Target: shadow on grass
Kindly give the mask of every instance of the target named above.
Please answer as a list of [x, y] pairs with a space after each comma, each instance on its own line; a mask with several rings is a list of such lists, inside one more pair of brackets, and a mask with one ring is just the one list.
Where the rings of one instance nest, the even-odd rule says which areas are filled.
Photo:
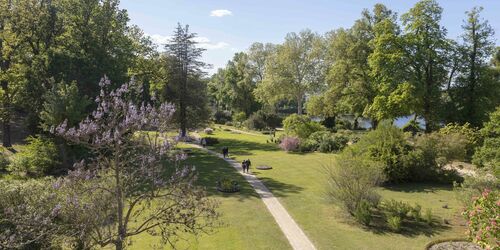
[[229, 154], [232, 155], [232, 154], [240, 156], [249, 155], [253, 155], [252, 151], [256, 150], [269, 151], [277, 151], [281, 150], [274, 144], [270, 143], [264, 143], [247, 141], [234, 139], [218, 138], [219, 142], [218, 144], [208, 147], [212, 150], [216, 152], [221, 152], [222, 147], [227, 146], [229, 150]]
[[398, 192], [413, 193], [435, 193], [436, 191], [445, 190], [449, 191], [453, 190], [453, 186], [449, 184], [445, 184], [425, 183], [409, 183], [405, 184], [401, 184], [387, 185], [383, 186], [385, 189]]
[[[186, 165], [192, 165], [196, 167], [198, 174], [198, 184], [205, 187], [210, 196], [229, 197], [238, 197], [240, 201], [250, 198], [260, 198], [259, 196], [236, 169], [222, 159], [198, 149], [193, 149], [193, 150], [189, 158], [183, 163]], [[272, 188], [273, 195], [277, 197], [284, 197], [291, 193], [296, 193], [301, 192], [302, 188], [294, 185], [280, 182], [270, 178], [258, 178], [267, 186]], [[216, 182], [220, 179], [225, 177], [237, 181], [240, 185], [241, 191], [236, 193], [223, 193], [216, 190]]]
[[408, 237], [415, 237], [420, 235], [424, 235], [430, 237], [450, 229], [451, 227], [447, 225], [438, 222], [438, 218], [434, 218], [432, 225], [430, 225], [422, 221], [403, 220], [402, 225], [400, 231], [395, 232], [388, 227], [386, 222], [383, 216], [379, 214], [375, 216], [372, 223], [369, 227], [365, 227], [365, 229], [374, 233], [382, 235], [390, 233], [396, 233]]

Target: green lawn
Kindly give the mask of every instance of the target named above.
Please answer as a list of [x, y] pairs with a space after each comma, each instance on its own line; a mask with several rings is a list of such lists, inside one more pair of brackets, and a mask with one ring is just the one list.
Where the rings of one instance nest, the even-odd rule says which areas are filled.
[[[198, 184], [205, 186], [210, 197], [217, 198], [220, 202], [220, 207], [218, 211], [222, 213], [221, 221], [224, 225], [213, 233], [209, 235], [201, 235], [197, 238], [189, 236], [187, 241], [179, 242], [178, 249], [290, 249], [289, 245], [286, 239], [258, 195], [235, 169], [222, 160], [199, 150], [194, 150], [192, 155], [187, 159], [186, 164], [196, 166], [199, 173]], [[225, 194], [216, 191], [215, 186], [216, 181], [223, 176], [235, 179], [241, 184], [242, 189], [241, 193]], [[143, 234], [133, 238], [132, 245], [128, 248], [133, 249], [152, 249], [152, 245], [158, 245], [159, 239], [147, 234]]]
[[[459, 237], [464, 236], [464, 228], [459, 214], [460, 208], [450, 187], [430, 184], [417, 184], [380, 188], [380, 193], [384, 199], [393, 198], [406, 201], [413, 205], [416, 201], [423, 207], [422, 211], [431, 207], [439, 222], [446, 218], [452, 224], [436, 226], [431, 230], [425, 227], [410, 228], [404, 226], [402, 234], [397, 234], [384, 230], [362, 229], [342, 214], [340, 210], [326, 200], [325, 191], [324, 167], [332, 162], [334, 154], [311, 153], [307, 154], [287, 153], [280, 150], [273, 144], [265, 143], [269, 136], [240, 134], [217, 129], [211, 137], [218, 137], [221, 143], [211, 148], [220, 151], [221, 146], [228, 146], [230, 155], [238, 160], [250, 159], [254, 167], [260, 165], [270, 165], [274, 169], [269, 171], [257, 171], [253, 168], [254, 172], [271, 190], [281, 201], [289, 212], [319, 249], [422, 249], [429, 241], [440, 238]], [[449, 209], [441, 208], [444, 204], [448, 205]]]

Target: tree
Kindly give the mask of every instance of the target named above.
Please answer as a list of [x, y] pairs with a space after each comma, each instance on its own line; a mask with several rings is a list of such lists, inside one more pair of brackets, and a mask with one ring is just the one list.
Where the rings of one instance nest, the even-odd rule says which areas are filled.
[[224, 79], [229, 92], [225, 94], [230, 95], [231, 107], [235, 112], [245, 112], [246, 116], [248, 116], [258, 109], [258, 104], [255, 99], [253, 92], [256, 87], [256, 83], [255, 81], [258, 77], [254, 69], [250, 64], [249, 59], [247, 54], [242, 52], [234, 54], [233, 60], [229, 61], [226, 67]]
[[322, 56], [321, 37], [309, 30], [304, 30], [298, 34], [294, 33], [289, 33], [285, 38], [285, 42], [281, 45], [277, 45], [276, 52], [271, 55], [266, 62], [266, 69], [264, 78], [261, 84], [260, 83], [255, 92], [257, 99], [262, 103], [273, 104], [281, 100], [289, 100], [297, 102], [297, 113], [302, 115], [303, 109], [303, 104], [307, 94], [315, 93], [319, 89], [323, 83], [324, 67]]
[[447, 55], [449, 42], [446, 38], [446, 29], [440, 25], [442, 9], [435, 0], [422, 0], [401, 17], [405, 32], [403, 36], [403, 41], [405, 48], [405, 52], [403, 65], [407, 65], [409, 69], [407, 80], [415, 90], [416, 103], [415, 110], [416, 114], [425, 120], [425, 131], [429, 132], [436, 128], [439, 119], [438, 115], [441, 104], [441, 89], [445, 84], [447, 75], [446, 68]]
[[274, 44], [268, 43], [265, 44], [256, 42], [251, 45], [247, 52], [249, 60], [255, 74], [256, 80], [255, 78], [256, 85], [263, 81], [265, 75], [266, 67], [266, 62], [269, 56], [274, 52], [276, 47]]
[[480, 17], [481, 8], [474, 8], [467, 13], [467, 17], [462, 27], [465, 33], [462, 35], [463, 43], [459, 48], [460, 54], [462, 58], [457, 77], [450, 91], [450, 95], [452, 95], [456, 110], [454, 113], [456, 117], [456, 121], [462, 123], [467, 122], [476, 127], [480, 126], [487, 116], [487, 113], [492, 111], [499, 103], [498, 83], [494, 79], [492, 70], [488, 64], [488, 60], [492, 55], [494, 51], [494, 43], [492, 39], [494, 32], [487, 21], [483, 21]]
[[188, 126], [187, 111], [190, 105], [187, 101], [188, 96], [194, 93], [188, 87], [188, 82], [191, 80], [197, 79], [204, 74], [202, 70], [207, 65], [199, 60], [199, 59], [205, 49], [196, 47], [196, 40], [195, 42], [196, 33], [190, 33], [188, 24], [183, 28], [179, 23], [169, 44], [165, 44], [166, 53], [171, 56], [174, 61], [172, 65], [173, 78], [173, 82], [176, 86], [178, 90], [176, 96], [177, 98], [176, 103], [178, 107], [178, 118], [181, 132], [179, 136], [185, 137]]
[[[129, 237], [146, 232], [154, 233], [157, 229], [165, 243], [172, 243], [179, 230], [194, 233], [202, 232], [213, 225], [218, 214], [214, 210], [217, 205], [214, 201], [206, 198], [204, 191], [194, 186], [195, 176], [192, 168], [188, 167], [166, 170], [162, 162], [168, 161], [168, 155], [172, 145], [166, 136], [166, 130], [174, 112], [173, 105], [163, 103], [157, 108], [151, 105], [134, 103], [134, 96], [141, 95], [142, 87], [133, 81], [125, 84], [113, 91], [109, 91], [111, 83], [106, 78], [100, 82], [101, 91], [96, 100], [96, 110], [87, 118], [80, 122], [77, 127], [69, 128], [66, 122], [56, 128], [55, 133], [74, 143], [86, 146], [96, 156], [89, 161], [76, 164], [75, 169], [65, 181], [78, 183], [90, 180], [100, 180], [87, 187], [83, 194], [92, 196], [92, 192], [104, 192], [112, 197], [112, 206], [105, 213], [106, 217], [101, 219], [91, 230], [93, 240], [102, 247], [112, 244], [118, 249], [123, 249]], [[159, 129], [157, 133], [140, 133], [145, 128]], [[177, 155], [177, 159], [185, 157]], [[77, 195], [76, 199], [84, 199]]]

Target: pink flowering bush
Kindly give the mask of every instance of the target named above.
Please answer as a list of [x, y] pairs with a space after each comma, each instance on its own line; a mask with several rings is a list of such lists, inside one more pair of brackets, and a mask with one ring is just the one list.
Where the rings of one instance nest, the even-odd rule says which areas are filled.
[[279, 147], [285, 151], [289, 152], [290, 151], [296, 151], [299, 147], [300, 141], [298, 138], [294, 137], [284, 137], [279, 145]]
[[467, 221], [468, 229], [467, 233], [472, 241], [478, 244], [485, 249], [500, 249], [500, 196], [498, 192], [485, 189], [480, 197], [474, 197], [472, 204], [463, 214]]

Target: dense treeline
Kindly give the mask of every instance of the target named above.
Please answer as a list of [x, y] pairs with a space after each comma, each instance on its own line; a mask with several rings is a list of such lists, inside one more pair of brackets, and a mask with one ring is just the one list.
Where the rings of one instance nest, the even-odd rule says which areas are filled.
[[423, 119], [426, 132], [431, 132], [448, 123], [470, 124], [479, 128], [500, 102], [499, 57], [500, 49], [495, 50], [493, 38], [494, 31], [488, 23], [480, 17], [481, 8], [474, 8], [466, 13], [462, 27], [462, 35], [456, 40], [448, 38], [446, 29], [440, 24], [442, 9], [436, 1], [425, 0], [419, 2], [406, 13], [400, 16], [381, 4], [375, 5], [372, 11], [365, 10], [351, 28], [340, 28], [322, 35], [306, 30], [299, 33], [288, 33], [283, 44], [253, 44], [247, 52], [237, 53], [227, 66], [213, 75], [209, 85], [210, 95], [217, 110], [235, 113], [244, 112], [247, 117], [261, 108], [270, 113], [291, 105], [296, 107], [297, 113], [302, 114], [305, 106], [309, 115], [335, 120], [337, 116], [347, 114], [370, 119], [374, 127], [381, 121], [386, 119], [393, 120], [402, 116], [414, 116], [414, 121]]

